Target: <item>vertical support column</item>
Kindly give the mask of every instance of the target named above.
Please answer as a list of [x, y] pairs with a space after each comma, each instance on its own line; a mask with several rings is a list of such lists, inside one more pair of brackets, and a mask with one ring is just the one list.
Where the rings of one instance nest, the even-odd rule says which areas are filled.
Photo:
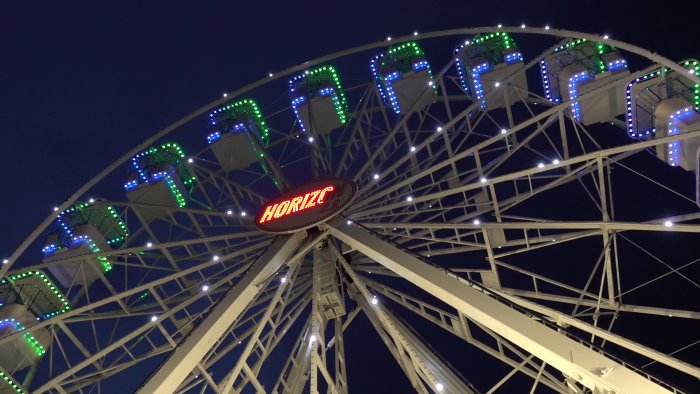
[[[564, 109], [560, 109], [558, 112], [558, 119], [560, 131], [560, 135], [562, 146], [562, 152], [564, 161], [569, 159], [568, 140], [567, 141], [566, 125], [564, 115]], [[566, 167], [566, 173], [568, 174], [571, 170], [569, 164]]]
[[346, 367], [346, 361], [344, 348], [343, 329], [343, 323], [341, 317], [334, 318], [335, 337], [335, 384], [339, 394], [348, 394], [348, 387]]
[[[607, 286], [608, 298], [609, 307], [615, 308], [615, 298], [614, 289], [613, 270], [611, 256], [611, 248], [609, 230], [603, 228], [604, 265]], [[609, 222], [609, 217], [608, 210], [605, 175], [602, 157], [597, 157], [597, 165], [599, 189], [603, 222]]]
[[260, 285], [284, 264], [301, 243], [306, 234], [301, 232], [276, 238], [268, 248], [236, 285], [228, 291], [206, 317], [178, 346], [155, 373], [141, 387], [138, 392], [145, 394], [164, 394], [173, 393], [187, 376], [231, 325], [244, 311], [260, 290]]
[[336, 318], [345, 314], [344, 306], [338, 288], [338, 282], [336, 278], [335, 260], [331, 251], [324, 241], [313, 252], [313, 270], [311, 328], [312, 334], [315, 339], [312, 343], [310, 374], [310, 393], [315, 394], [319, 393], [319, 386], [318, 373], [321, 373], [328, 386], [328, 392], [338, 393], [334, 381], [327, 370], [326, 343], [325, 336], [326, 324], [329, 319]]

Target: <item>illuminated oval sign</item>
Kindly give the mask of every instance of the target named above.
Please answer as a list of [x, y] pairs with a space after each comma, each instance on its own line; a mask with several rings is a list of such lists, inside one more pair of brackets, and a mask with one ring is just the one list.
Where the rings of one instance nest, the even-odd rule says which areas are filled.
[[317, 180], [299, 187], [287, 191], [264, 204], [256, 216], [256, 226], [262, 231], [278, 233], [292, 232], [312, 227], [328, 220], [347, 207], [354, 197], [357, 191], [356, 185], [352, 181], [336, 178], [323, 180]]

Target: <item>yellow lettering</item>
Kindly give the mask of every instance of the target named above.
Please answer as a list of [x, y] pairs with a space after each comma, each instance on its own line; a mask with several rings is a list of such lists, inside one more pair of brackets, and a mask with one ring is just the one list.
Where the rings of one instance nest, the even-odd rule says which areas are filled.
[[326, 193], [334, 190], [334, 187], [332, 186], [328, 186], [323, 189], [320, 192], [317, 202], [319, 204], [323, 204], [325, 196]]
[[316, 190], [311, 192], [310, 191], [311, 197], [303, 208], [303, 209], [307, 209], [315, 206], [316, 204], [316, 199], [320, 192], [320, 190]]
[[299, 210], [299, 206], [303, 199], [303, 197], [299, 196], [292, 198], [288, 208], [286, 211], [285, 215], [289, 214], [293, 212], [297, 212]]
[[279, 203], [279, 205], [276, 210], [274, 214], [274, 218], [278, 218], [285, 215], [290, 202], [289, 200], [286, 200], [281, 203]]
[[263, 223], [272, 219], [275, 211], [278, 205], [279, 204], [276, 204], [271, 206], [269, 205], [267, 206], [265, 211], [263, 215], [261, 217], [259, 221], [259, 223]]

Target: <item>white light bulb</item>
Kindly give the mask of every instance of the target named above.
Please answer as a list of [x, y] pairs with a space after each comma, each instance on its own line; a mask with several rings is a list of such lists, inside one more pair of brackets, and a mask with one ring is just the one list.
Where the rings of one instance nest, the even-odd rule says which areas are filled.
[[507, 132], [507, 130], [505, 129], [501, 129], [501, 134], [506, 134]]
[[347, 220], [346, 224], [347, 222], [347, 225], [351, 225], [352, 223], [352, 221], [351, 220]]
[[438, 131], [436, 132], [440, 132], [444, 129], [440, 126], [438, 126], [436, 130]]
[[373, 179], [377, 180], [378, 178], [379, 180], [379, 174], [375, 173], [373, 176]]
[[227, 210], [226, 213], [228, 215], [232, 215], [233, 213], [233, 211], [231, 210]]
[[315, 335], [311, 335], [310, 340], [311, 344], [312, 343], [316, 341], [316, 337]]
[[244, 211], [242, 211], [241, 214], [241, 216], [245, 216], [244, 217], [248, 214]]
[[428, 86], [433, 86], [433, 81], [429, 81], [428, 84]]
[[54, 207], [53, 210], [54, 211], [58, 211], [59, 208], [58, 207]]
[[281, 283], [285, 283], [286, 281], [286, 277], [282, 277], [281, 279]]
[[609, 35], [606, 34], [602, 37], [606, 40], [609, 39]]
[[223, 93], [223, 95], [222, 95], [224, 98], [227, 97], [227, 93]]
[[218, 261], [220, 259], [218, 255], [214, 255], [213, 257], [213, 261]]
[[89, 201], [90, 203], [94, 203], [95, 201], [95, 199], [94, 198], [90, 198]]
[[378, 301], [376, 297], [373, 297], [371, 301], [372, 305], [377, 305], [378, 303]]
[[310, 143], [313, 143], [314, 139], [313, 137], [309, 137], [308, 140]]
[[539, 168], [543, 168], [544, 166], [544, 164], [542, 163], [540, 163], [536, 166]]
[[151, 316], [151, 322], [155, 322], [158, 318], [158, 317], [154, 315], [155, 316]]
[[480, 180], [481, 183], [486, 183], [487, 181], [488, 180], [484, 177], [483, 176]]
[[672, 227], [673, 225], [674, 224], [670, 221], [665, 221], [664, 224], [665, 227]]
[[481, 223], [480, 220], [476, 219], [473, 221], [474, 226], [475, 225], [479, 225]]
[[548, 26], [547, 24], [545, 27], [545, 30], [549, 30], [550, 28], [549, 24]]
[[413, 200], [412, 196], [408, 196], [406, 200], [409, 202], [411, 202]]
[[525, 24], [521, 24], [521, 29], [523, 29], [527, 26]]
[[444, 385], [441, 383], [436, 383], [435, 387], [438, 392], [442, 392], [444, 389]]
[[269, 77], [273, 77], [273, 73], [269, 73], [268, 75]]
[[209, 290], [209, 286], [207, 285], [203, 285], [202, 287], [202, 291], [207, 292]]
[[2, 262], [2, 264], [6, 264], [10, 262], [9, 261], [8, 259], [3, 259]]
[[494, 85], [495, 87], [499, 87], [500, 86], [500, 82], [496, 82]]
[[145, 245], [149, 248], [150, 248], [154, 245], [150, 242], [149, 242]]
[[415, 152], [416, 148], [413, 146], [411, 146], [410, 149], [411, 152]]
[[191, 163], [189, 164], [193, 163], [194, 160], [191, 158], [189, 158], [188, 161], [188, 163]]
[[498, 28], [502, 28], [502, 24], [498, 24], [497, 26]]
[[560, 163], [559, 159], [555, 159], [553, 162], [554, 165], [555, 163], [555, 165]]
[[416, 36], [418, 35], [418, 32], [416, 31], [414, 31], [413, 35]]
[[386, 40], [389, 41], [391, 41], [392, 37], [391, 36], [387, 36]]

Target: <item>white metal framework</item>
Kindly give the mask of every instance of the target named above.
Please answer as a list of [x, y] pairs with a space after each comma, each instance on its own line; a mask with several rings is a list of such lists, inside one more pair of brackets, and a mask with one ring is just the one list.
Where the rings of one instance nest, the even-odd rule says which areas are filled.
[[[289, 104], [261, 105], [270, 134], [269, 143], [246, 127], [251, 145], [234, 143], [225, 149], [250, 149], [245, 166], [236, 161], [225, 170], [217, 160], [228, 152], [220, 145], [187, 157], [173, 173], [188, 167], [196, 179], [184, 197], [157, 203], [115, 193], [105, 199], [129, 233], [122, 244], [88, 242], [89, 248], [39, 257], [43, 233], [58, 219], [54, 211], [1, 266], [0, 339], [0, 356], [0, 392], [115, 392], [136, 391], [143, 393], [315, 392], [352, 393], [353, 380], [385, 380], [382, 370], [358, 379], [350, 355], [361, 344], [349, 342], [344, 333], [359, 319], [366, 319], [385, 348], [376, 352], [397, 365], [416, 392], [472, 393], [487, 392], [630, 393], [694, 392], [700, 388], [700, 368], [697, 363], [700, 322], [697, 242], [700, 230], [695, 194], [700, 125], [685, 120], [685, 106], [696, 113], [700, 80], [693, 69], [634, 46], [605, 37], [548, 28], [502, 27], [459, 29], [397, 37], [322, 57], [263, 78], [203, 107], [157, 133], [89, 181], [56, 210], [69, 213], [78, 201], [93, 201], [93, 190], [115, 179], [129, 159], [156, 144], [179, 138], [186, 124], [204, 125], [203, 115], [239, 98], [287, 90], [286, 80], [332, 62], [349, 81], [368, 77], [369, 70], [350, 70], [379, 52], [389, 59], [393, 48], [414, 41], [428, 48], [435, 42], [466, 43], [452, 54], [412, 66], [419, 71], [387, 76], [345, 87], [349, 109], [320, 105], [328, 92]], [[337, 177], [354, 181], [359, 190], [351, 205], [336, 217], [313, 228], [279, 235], [262, 232], [254, 224], [256, 210], [282, 191], [311, 180]], [[535, 37], [540, 44], [517, 52], [507, 43], [503, 62], [490, 60], [491, 53], [464, 55], [490, 37], [506, 37]], [[633, 107], [670, 128], [645, 138], [630, 138], [625, 108]], [[625, 88], [658, 72], [670, 76], [644, 91], [662, 95], [654, 105], [634, 101], [643, 96]], [[542, 78], [559, 78], [560, 98], [550, 97], [552, 82]], [[677, 168], [676, 148], [695, 168]], [[458, 349], [458, 359], [440, 355], [447, 345]], [[601, 61], [600, 70], [586, 69], [587, 60]], [[187, 188], [166, 177], [170, 191]], [[653, 110], [676, 105], [668, 116]], [[586, 57], [585, 41], [598, 52]], [[683, 86], [696, 95], [684, 101]], [[154, 197], [169, 196], [165, 186]], [[458, 73], [460, 63], [469, 75]]]

